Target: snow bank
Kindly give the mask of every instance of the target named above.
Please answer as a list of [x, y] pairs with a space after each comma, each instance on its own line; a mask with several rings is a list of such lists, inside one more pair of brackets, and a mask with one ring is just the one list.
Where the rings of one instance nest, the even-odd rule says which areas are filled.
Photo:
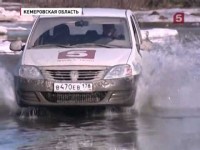
[[11, 51], [9, 47], [10, 47], [10, 42], [8, 41], [0, 41], [0, 54], [19, 54], [22, 52], [15, 52]]
[[14, 11], [10, 11], [3, 9], [5, 8], [0, 7], [0, 21], [32, 21], [34, 20], [33, 16], [22, 16], [21, 17], [20, 12]]
[[10, 27], [0, 26], [0, 35], [4, 35], [9, 33], [8, 32], [9, 30], [16, 31], [16, 30], [19, 31], [19, 30], [24, 31], [28, 30], [28, 29], [20, 26], [16, 27]]
[[0, 35], [3, 35], [7, 33], [7, 28], [3, 26], [0, 26]]
[[9, 41], [0, 41], [0, 53], [12, 53], [14, 52], [9, 49], [10, 43]]
[[200, 8], [190, 9], [183, 9], [177, 8], [174, 8], [170, 9], [160, 9], [156, 10], [142, 11], [135, 11], [135, 14], [140, 22], [173, 22], [173, 16], [178, 12], [183, 12], [185, 15], [185, 22], [200, 22]]
[[178, 35], [178, 31], [174, 29], [170, 29], [156, 28], [152, 28], [154, 29], [142, 30], [141, 29], [142, 38], [145, 39], [146, 37], [146, 32], [149, 32], [149, 38], [160, 38], [165, 37], [174, 36]]
[[8, 27], [0, 26], [0, 35], [3, 35], [8, 34], [9, 31], [27, 31], [28, 29], [23, 27], [17, 26], [19, 27]]
[[146, 34], [148, 31], [148, 36], [151, 42], [152, 41], [153, 43], [157, 43], [162, 44], [166, 42], [167, 41], [173, 41], [177, 40], [178, 32], [177, 30], [173, 29], [156, 28], [154, 28], [152, 29], [142, 30], [141, 29], [142, 38], [144, 39], [146, 38]]
[[6, 29], [9, 30], [23, 30], [24, 31], [29, 29], [19, 26], [17, 27], [10, 27]]

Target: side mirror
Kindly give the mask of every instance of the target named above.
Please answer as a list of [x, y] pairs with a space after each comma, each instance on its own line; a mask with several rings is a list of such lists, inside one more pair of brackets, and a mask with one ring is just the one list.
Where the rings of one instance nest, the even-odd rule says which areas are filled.
[[14, 51], [14, 52], [18, 51], [22, 51], [24, 47], [22, 41], [17, 40], [19, 41], [14, 41], [10, 43], [10, 50]]

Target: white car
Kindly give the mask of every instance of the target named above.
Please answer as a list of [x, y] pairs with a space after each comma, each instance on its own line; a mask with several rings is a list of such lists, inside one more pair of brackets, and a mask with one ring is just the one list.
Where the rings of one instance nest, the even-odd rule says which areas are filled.
[[17, 101], [20, 106], [105, 106], [109, 105], [120, 106], [132, 106], [135, 100], [138, 78], [142, 70], [140, 48], [142, 41], [139, 27], [136, 19], [132, 11], [120, 9], [87, 8], [83, 8], [81, 16], [39, 16], [36, 20], [33, 26], [27, 41], [24, 47], [20, 41], [11, 42], [10, 49], [14, 51], [23, 51], [19, 67], [15, 73], [15, 82]]

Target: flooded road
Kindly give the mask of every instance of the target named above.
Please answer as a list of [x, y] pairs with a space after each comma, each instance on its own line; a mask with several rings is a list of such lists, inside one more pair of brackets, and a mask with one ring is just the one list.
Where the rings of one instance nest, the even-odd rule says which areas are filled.
[[[136, 146], [136, 137], [137, 127], [134, 116], [128, 116], [121, 114], [100, 114], [89, 111], [85, 114], [79, 115], [71, 113], [72, 114], [55, 114], [52, 116], [43, 117], [39, 117], [36, 119], [30, 119], [31, 116], [27, 117], [11, 117], [9, 120], [8, 118], [1, 121], [0, 137], [1, 141], [1, 148], [5, 149], [45, 149], [82, 149], [134, 149]], [[73, 111], [77, 111], [75, 108]], [[93, 114], [86, 114], [91, 113]]]
[[165, 39], [165, 44], [158, 49], [149, 53], [143, 53], [144, 65], [143, 74], [139, 82], [139, 87], [135, 107], [121, 110], [114, 108], [97, 108], [93, 109], [89, 108], [81, 109], [83, 108], [47, 109], [42, 108], [38, 109], [29, 108], [25, 109], [17, 108], [14, 97], [12, 72], [16, 64], [19, 57], [10, 55], [1, 55], [0, 58], [0, 142], [0, 150], [67, 150], [137, 150], [199, 150], [200, 146], [200, 95], [199, 91], [200, 87], [200, 71], [199, 66], [200, 46], [199, 29], [194, 30], [182, 29], [180, 38], [176, 41], [169, 39]]
[[[199, 139], [200, 141], [200, 118], [186, 118], [182, 117], [178, 118], [164, 118], [149, 116], [138, 116], [133, 112], [115, 112], [106, 110], [103, 114], [91, 111], [90, 111], [85, 114], [74, 115], [68, 114], [55, 114], [52, 116], [34, 118], [24, 117], [14, 117], [8, 116], [4, 118], [1, 118], [0, 135], [0, 149], [5, 150], [19, 149], [22, 150], [43, 150], [47, 149], [52, 150], [62, 150], [66, 149], [73, 150], [82, 149], [89, 150], [87, 149], [110, 150], [153, 150], [157, 149], [168, 150], [175, 150], [179, 149], [190, 150], [198, 150], [200, 146]], [[75, 108], [73, 111], [77, 111]]]

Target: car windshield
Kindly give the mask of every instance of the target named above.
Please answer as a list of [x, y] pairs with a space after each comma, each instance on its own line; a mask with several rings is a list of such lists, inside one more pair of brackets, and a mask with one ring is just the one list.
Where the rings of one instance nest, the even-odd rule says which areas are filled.
[[126, 19], [122, 18], [115, 18], [87, 17], [70, 17], [66, 18], [63, 17], [59, 18], [40, 18], [37, 23], [37, 24], [33, 30], [32, 34], [28, 43], [28, 48], [47, 47], [67, 47], [65, 48], [74, 47], [99, 47], [114, 48], [118, 47], [123, 48], [130, 48], [131, 46], [130, 37], [127, 25]]

